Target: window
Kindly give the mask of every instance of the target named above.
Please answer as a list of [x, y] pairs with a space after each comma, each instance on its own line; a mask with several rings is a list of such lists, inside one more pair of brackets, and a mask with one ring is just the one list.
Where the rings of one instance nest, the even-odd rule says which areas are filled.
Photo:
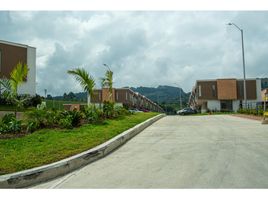
[[215, 85], [212, 85], [212, 96], [215, 97], [216, 95]]
[[201, 85], [199, 85], [199, 91], [198, 89], [199, 93], [199, 97], [201, 97]]

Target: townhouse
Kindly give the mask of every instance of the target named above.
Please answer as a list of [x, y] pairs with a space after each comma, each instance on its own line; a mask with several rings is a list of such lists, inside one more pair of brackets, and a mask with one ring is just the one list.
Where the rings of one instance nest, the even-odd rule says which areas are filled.
[[28, 94], [34, 96], [36, 93], [36, 49], [37, 48], [26, 45], [0, 40], [0, 78], [10, 78], [10, 73], [19, 62], [23, 63], [28, 65], [29, 70], [28, 75], [25, 81], [18, 89], [18, 93], [21, 94]]
[[162, 108], [157, 104], [152, 101], [146, 97], [136, 92], [135, 92], [128, 88], [121, 88], [113, 89], [112, 95], [110, 97], [109, 89], [107, 88], [104, 88], [100, 89], [94, 90], [94, 94], [91, 98], [91, 103], [98, 104], [100, 104], [106, 101], [110, 100], [118, 105], [124, 106], [129, 108], [130, 109], [140, 109], [140, 110], [144, 109], [157, 112], [164, 112]]
[[[195, 85], [193, 88], [188, 102], [189, 106], [198, 109], [202, 112], [213, 111], [236, 111], [241, 108], [244, 102], [243, 79], [226, 78], [228, 79], [203, 80], [197, 80]], [[261, 96], [261, 79], [247, 79], [246, 82], [247, 107], [255, 108], [257, 103], [262, 101]]]

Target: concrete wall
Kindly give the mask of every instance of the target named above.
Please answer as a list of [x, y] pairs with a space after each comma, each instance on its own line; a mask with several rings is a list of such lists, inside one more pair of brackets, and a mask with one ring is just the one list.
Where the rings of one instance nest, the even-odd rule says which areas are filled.
[[220, 106], [220, 101], [216, 100], [208, 100], [207, 102], [207, 106], [209, 110], [215, 110], [220, 111], [221, 107]]
[[261, 90], [262, 92], [261, 83], [261, 79], [257, 79], [256, 81], [256, 85], [257, 99], [255, 100], [260, 101], [262, 101], [262, 97]]
[[233, 100], [232, 103], [234, 113], [235, 112], [237, 112], [240, 106], [240, 100]]
[[33, 96], [36, 95], [36, 49], [28, 46], [27, 49], [27, 63], [29, 70], [27, 78], [27, 82], [23, 83], [18, 89], [18, 93], [21, 94], [29, 94]]

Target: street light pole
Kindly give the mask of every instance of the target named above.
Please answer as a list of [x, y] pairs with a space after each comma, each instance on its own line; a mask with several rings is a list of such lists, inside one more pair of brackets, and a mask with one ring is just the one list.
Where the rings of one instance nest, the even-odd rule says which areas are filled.
[[243, 30], [244, 29], [239, 28], [236, 24], [232, 23], [228, 23], [227, 25], [232, 25], [236, 27], [241, 33], [242, 49], [242, 53], [243, 69], [243, 80], [244, 78], [243, 82], [244, 98], [245, 107], [247, 107], [247, 99], [246, 84], [246, 79], [245, 64], [244, 48]]

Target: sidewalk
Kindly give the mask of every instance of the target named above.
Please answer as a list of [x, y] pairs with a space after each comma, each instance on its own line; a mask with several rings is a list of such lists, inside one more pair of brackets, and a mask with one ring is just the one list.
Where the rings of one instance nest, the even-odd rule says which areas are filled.
[[263, 117], [261, 116], [252, 115], [244, 114], [232, 114], [232, 116], [234, 116], [244, 118], [255, 120], [262, 121]]

